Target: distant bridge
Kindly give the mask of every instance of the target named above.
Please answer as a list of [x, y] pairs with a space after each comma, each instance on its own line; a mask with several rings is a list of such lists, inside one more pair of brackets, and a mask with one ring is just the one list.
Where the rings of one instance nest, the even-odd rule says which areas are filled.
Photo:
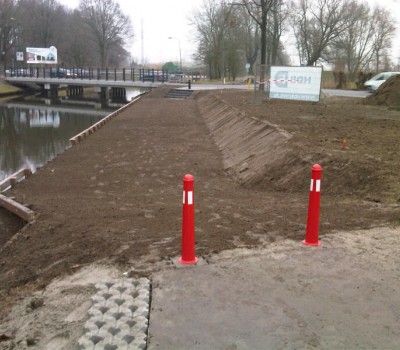
[[21, 68], [7, 69], [5, 72], [5, 80], [14, 85], [27, 85], [34, 84], [42, 86], [47, 91], [49, 97], [57, 96], [59, 87], [67, 87], [67, 94], [71, 96], [78, 96], [83, 94], [83, 87], [95, 87], [101, 95], [107, 95], [109, 88], [112, 96], [124, 96], [126, 88], [153, 88], [159, 86], [168, 81], [170, 75], [166, 71], [150, 69], [141, 69], [137, 70], [131, 69], [94, 69], [72, 68], [73, 69], [64, 68], [27, 67], [29, 68]]

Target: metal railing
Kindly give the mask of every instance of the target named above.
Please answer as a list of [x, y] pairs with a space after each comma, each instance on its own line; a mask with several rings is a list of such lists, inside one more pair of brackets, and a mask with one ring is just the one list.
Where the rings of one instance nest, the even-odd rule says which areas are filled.
[[5, 69], [3, 76], [8, 77], [45, 78], [68, 79], [102, 80], [111, 81], [153, 82], [167, 82], [169, 79], [169, 71], [152, 69], [128, 69], [124, 68], [120, 69], [114, 68], [107, 68], [103, 69], [97, 68], [74, 68], [52, 67], [36, 67], [28, 66], [26, 67], [16, 67]]

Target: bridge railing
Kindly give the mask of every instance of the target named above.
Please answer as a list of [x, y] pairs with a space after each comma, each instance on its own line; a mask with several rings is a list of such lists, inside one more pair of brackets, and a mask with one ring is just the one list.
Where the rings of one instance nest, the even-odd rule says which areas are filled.
[[147, 69], [140, 69], [124, 68], [120, 69], [114, 68], [107, 68], [103, 69], [97, 68], [74, 68], [52, 67], [38, 67], [28, 66], [26, 67], [16, 67], [5, 69], [4, 74], [5, 77], [18, 77], [41, 78], [70, 79], [99, 80], [113, 81], [152, 82], [168, 82], [170, 76], [167, 70]]

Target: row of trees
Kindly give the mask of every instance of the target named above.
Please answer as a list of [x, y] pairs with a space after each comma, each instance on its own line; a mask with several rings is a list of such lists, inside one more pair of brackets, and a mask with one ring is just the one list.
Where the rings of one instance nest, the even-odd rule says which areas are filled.
[[[387, 53], [391, 46], [391, 40], [395, 31], [394, 19], [388, 11], [380, 7], [371, 8], [365, 1], [354, 0], [204, 0], [203, 6], [191, 17], [198, 45], [196, 57], [206, 65], [211, 79], [228, 77], [234, 79], [242, 72], [245, 63], [250, 64], [247, 73], [253, 75], [257, 66], [263, 81], [266, 68], [270, 65], [291, 63], [288, 54], [289, 44], [282, 39], [293, 38], [300, 64], [311, 66], [325, 62], [335, 65], [337, 70], [346, 71], [353, 81], [360, 70], [376, 70], [387, 69], [390, 64]], [[0, 0], [0, 61], [6, 66], [14, 63], [16, 51], [24, 51], [25, 47], [57, 47], [61, 64], [73, 66], [99, 66], [116, 65], [129, 57], [123, 46], [132, 38], [132, 27], [129, 17], [124, 14], [116, 0], [81, 0], [78, 10], [70, 10], [64, 7], [56, 0]]]
[[15, 60], [15, 52], [24, 51], [26, 47], [41, 47], [46, 48], [52, 46], [57, 46], [59, 59], [63, 64], [73, 66], [101, 66], [114, 65], [129, 56], [124, 48], [127, 40], [132, 38], [132, 28], [130, 20], [122, 11], [118, 3], [114, 0], [81, 0], [78, 10], [70, 10], [61, 5], [57, 0], [0, 0], [0, 60], [4, 66], [12, 64]]
[[388, 53], [395, 30], [394, 20], [390, 12], [380, 7], [371, 8], [365, 1], [349, 0], [298, 0], [294, 1], [276, 0], [233, 0], [228, 2], [220, 0], [205, 0], [204, 4], [197, 12], [192, 23], [195, 29], [198, 45], [197, 58], [207, 64], [210, 78], [220, 78], [226, 75], [234, 79], [246, 61], [250, 66], [247, 74], [253, 74], [255, 63], [260, 64], [261, 79], [263, 79], [264, 69], [270, 65], [290, 63], [287, 52], [288, 46], [281, 38], [294, 37], [299, 64], [311, 66], [324, 62], [334, 65], [339, 70], [346, 71], [351, 79], [355, 79], [360, 70], [374, 70], [387, 69], [389, 64]]

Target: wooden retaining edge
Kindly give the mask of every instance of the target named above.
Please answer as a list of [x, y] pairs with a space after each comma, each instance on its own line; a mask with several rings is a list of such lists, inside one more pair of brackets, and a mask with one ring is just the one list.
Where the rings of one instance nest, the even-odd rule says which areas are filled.
[[[0, 206], [11, 212], [26, 221], [29, 222], [33, 220], [36, 214], [33, 211], [17, 202], [1, 194], [0, 195]], [[26, 178], [32, 174], [31, 170], [27, 168], [23, 168], [18, 171], [0, 182], [0, 192], [2, 192], [8, 188], [14, 186], [16, 183], [24, 178]]]
[[4, 208], [28, 222], [32, 221], [34, 219], [35, 215], [33, 211], [17, 202], [1, 194], [0, 195], [0, 206], [4, 207]]
[[69, 140], [71, 144], [71, 145], [75, 145], [92, 134], [101, 127], [106, 124], [106, 122], [110, 121], [110, 120], [118, 115], [133, 104], [137, 102], [141, 97], [140, 95], [133, 100], [127, 104], [123, 106], [117, 110], [113, 112], [80, 133], [76, 135]]
[[6, 189], [13, 186], [19, 181], [23, 178], [26, 178], [32, 174], [31, 170], [27, 168], [23, 168], [11, 175], [2, 181], [0, 183], [0, 192], [2, 192]]

